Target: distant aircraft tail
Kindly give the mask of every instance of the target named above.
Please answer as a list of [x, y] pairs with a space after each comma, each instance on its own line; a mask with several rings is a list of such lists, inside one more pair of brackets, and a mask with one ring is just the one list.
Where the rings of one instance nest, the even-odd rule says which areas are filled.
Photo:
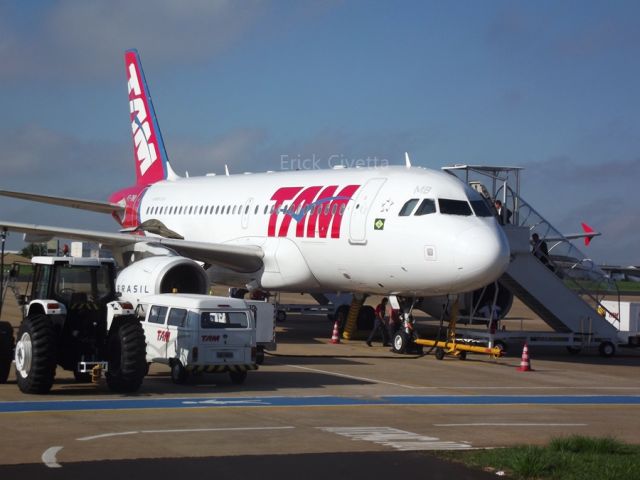
[[585, 234], [584, 239], [585, 246], [589, 246], [593, 237], [599, 235], [599, 233], [594, 231], [590, 226], [583, 222], [581, 224], [583, 230]]
[[149, 91], [137, 50], [133, 49], [125, 52], [125, 61], [128, 83], [129, 104], [136, 170], [136, 184], [146, 186], [161, 180], [177, 178], [177, 176], [170, 166], [162, 137]]

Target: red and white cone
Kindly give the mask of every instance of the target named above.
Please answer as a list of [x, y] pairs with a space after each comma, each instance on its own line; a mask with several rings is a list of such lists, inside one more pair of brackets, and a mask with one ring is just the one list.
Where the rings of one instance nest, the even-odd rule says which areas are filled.
[[332, 344], [338, 344], [340, 343], [339, 334], [339, 323], [337, 319], [334, 324], [331, 341]]
[[528, 350], [528, 346], [526, 342], [525, 342], [522, 353], [521, 361], [520, 365], [517, 369], [517, 371], [534, 371], [531, 367], [529, 355]]

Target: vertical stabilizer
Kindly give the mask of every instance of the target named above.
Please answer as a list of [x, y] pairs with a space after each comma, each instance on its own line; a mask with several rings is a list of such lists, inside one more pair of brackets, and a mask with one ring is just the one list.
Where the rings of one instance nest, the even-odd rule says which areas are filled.
[[170, 166], [145, 77], [137, 50], [128, 50], [125, 54], [125, 63], [128, 82], [128, 89], [130, 116], [134, 148], [134, 154], [136, 169], [136, 185], [148, 185], [161, 180], [178, 178]]

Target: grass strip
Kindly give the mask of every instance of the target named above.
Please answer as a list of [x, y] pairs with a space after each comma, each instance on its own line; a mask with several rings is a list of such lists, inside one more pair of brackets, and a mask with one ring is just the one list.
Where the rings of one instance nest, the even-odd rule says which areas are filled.
[[441, 452], [443, 457], [455, 461], [459, 461], [471, 467], [491, 472], [504, 472], [507, 478], [523, 479], [602, 480], [622, 479], [627, 480], [640, 480], [640, 446], [626, 444], [611, 437], [589, 437], [579, 435], [555, 438], [546, 446], [534, 446], [528, 445], [486, 450]]

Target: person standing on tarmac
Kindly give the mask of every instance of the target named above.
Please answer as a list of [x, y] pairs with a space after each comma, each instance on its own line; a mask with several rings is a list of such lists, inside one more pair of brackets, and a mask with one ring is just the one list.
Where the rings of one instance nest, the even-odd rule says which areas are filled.
[[388, 302], [388, 298], [384, 297], [379, 305], [375, 308], [375, 317], [374, 326], [372, 330], [367, 339], [366, 344], [370, 347], [372, 346], [372, 342], [379, 333], [382, 337], [383, 346], [389, 346], [389, 341], [387, 328], [386, 311], [386, 307]]

